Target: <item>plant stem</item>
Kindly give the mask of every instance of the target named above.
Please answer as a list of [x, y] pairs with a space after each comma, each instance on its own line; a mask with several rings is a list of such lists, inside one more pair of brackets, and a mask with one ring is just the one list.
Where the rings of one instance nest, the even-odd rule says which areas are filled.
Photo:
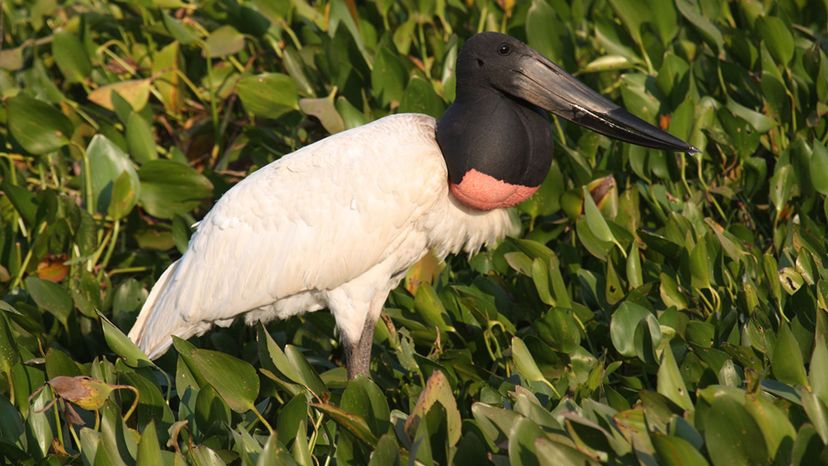
[[[59, 443], [65, 451], [65, 444], [63, 434], [63, 430], [62, 425], [59, 414], [58, 407], [58, 403], [53, 403], [53, 411], [55, 419], [55, 424], [57, 431]], [[53, 395], [54, 398], [54, 392]]]
[[137, 266], [135, 267], [126, 267], [113, 269], [107, 273], [111, 277], [118, 274], [132, 273], [145, 272], [150, 270], [152, 268], [145, 266]]
[[104, 258], [100, 265], [100, 270], [98, 274], [98, 281], [102, 278], [105, 270], [110, 260], [116, 244], [119, 234], [120, 224], [120, 220], [116, 219], [114, 222], [110, 239]]
[[13, 406], [15, 403], [15, 394], [14, 381], [11, 375], [11, 371], [6, 373], [8, 383], [9, 385], [9, 394], [10, 402]]
[[132, 404], [123, 418], [123, 422], [127, 422], [137, 407], [140, 400], [140, 392], [135, 387], [128, 385], [117, 385], [114, 389], [124, 389], [129, 390], [133, 392], [135, 396], [135, 398]]
[[251, 406], [251, 409], [254, 413], [268, 430], [270, 434], [271, 434], [275, 433], [272, 427], [263, 416], [255, 406]]
[[[14, 281], [12, 283], [10, 289], [14, 289], [19, 286], [32, 258], [34, 249], [31, 244], [30, 245], [23, 262], [20, 267]], [[43, 222], [37, 229], [36, 235], [40, 235], [45, 230], [47, 226], [46, 222]], [[34, 236], [33, 234], [32, 241], [29, 243], [34, 243]]]

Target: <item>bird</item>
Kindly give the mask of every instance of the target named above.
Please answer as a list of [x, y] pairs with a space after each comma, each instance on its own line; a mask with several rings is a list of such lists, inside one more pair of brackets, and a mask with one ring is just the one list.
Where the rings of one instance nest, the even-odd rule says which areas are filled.
[[374, 328], [390, 291], [397, 287], [409, 268], [430, 252], [439, 258], [464, 251], [471, 254], [519, 232], [519, 221], [511, 208], [532, 196], [540, 187], [550, 167], [553, 154], [550, 113], [615, 139], [655, 149], [692, 153], [698, 149], [663, 130], [647, 123], [593, 90], [520, 40], [494, 31], [471, 35], [456, 58], [456, 99], [439, 119], [420, 114], [396, 114], [326, 137], [258, 169], [227, 191], [198, 223], [185, 252], [163, 272], [151, 290], [128, 336], [153, 360], [167, 352], [174, 336], [185, 339], [202, 334], [215, 326], [229, 326], [237, 317], [252, 325], [328, 308], [332, 314], [343, 346], [348, 379], [369, 374]]

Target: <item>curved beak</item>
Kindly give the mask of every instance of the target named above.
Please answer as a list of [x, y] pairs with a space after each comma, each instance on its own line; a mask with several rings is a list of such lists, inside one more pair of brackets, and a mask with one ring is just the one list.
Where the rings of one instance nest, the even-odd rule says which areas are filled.
[[554, 63], [533, 50], [519, 59], [517, 68], [513, 72], [508, 92], [550, 112], [558, 116], [612, 138], [642, 146], [679, 152], [698, 153], [698, 149], [653, 125], [642, 120], [588, 87]]

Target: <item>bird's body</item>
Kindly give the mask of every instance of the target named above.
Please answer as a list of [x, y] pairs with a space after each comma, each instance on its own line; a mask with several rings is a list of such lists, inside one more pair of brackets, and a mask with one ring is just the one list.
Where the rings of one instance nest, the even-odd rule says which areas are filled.
[[292, 153], [252, 174], [226, 193], [200, 223], [185, 254], [162, 274], [146, 301], [129, 336], [153, 359], [170, 347], [173, 335], [184, 338], [203, 333], [214, 325], [227, 325], [242, 314], [250, 324], [328, 307], [333, 313], [345, 347], [349, 378], [368, 373], [374, 325], [390, 290], [397, 285], [407, 269], [431, 249], [440, 257], [463, 249], [472, 253], [516, 230], [516, 223], [507, 208], [527, 199], [539, 188], [551, 163], [553, 142], [546, 110], [608, 136], [648, 147], [690, 152], [694, 148], [632, 115], [595, 92], [515, 38], [495, 33], [478, 33], [462, 48], [457, 61], [457, 100], [438, 121], [425, 115], [399, 114], [330, 137]]
[[435, 137], [435, 118], [417, 114], [398, 114], [323, 139], [263, 167], [230, 189], [200, 222], [185, 254], [166, 271], [148, 298], [145, 308], [129, 335], [152, 357], [157, 357], [169, 347], [172, 334], [184, 338], [203, 333], [213, 325], [226, 325], [243, 314], [248, 323], [284, 318], [307, 311], [330, 308], [345, 340], [359, 339], [367, 319], [373, 324], [390, 290], [397, 285], [407, 269], [430, 250], [440, 257], [463, 250], [472, 253], [516, 230], [516, 221], [507, 209], [475, 210], [460, 204], [448, 190], [446, 165]]

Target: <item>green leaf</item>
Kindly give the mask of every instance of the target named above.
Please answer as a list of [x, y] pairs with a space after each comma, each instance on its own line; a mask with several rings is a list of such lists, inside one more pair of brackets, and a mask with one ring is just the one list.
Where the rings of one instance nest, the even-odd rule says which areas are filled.
[[0, 187], [24, 222], [31, 228], [35, 228], [37, 220], [37, 210], [38, 208], [36, 196], [31, 192], [23, 187], [12, 184], [7, 180], [4, 180]]
[[193, 28], [184, 24], [180, 21], [172, 17], [164, 11], [161, 18], [166, 29], [174, 39], [184, 45], [189, 45], [197, 40], [198, 36]]
[[189, 450], [189, 458], [195, 466], [226, 466], [226, 464], [216, 451], [204, 445], [197, 445]]
[[823, 376], [828, 373], [828, 346], [826, 343], [824, 335], [817, 334], [813, 351], [809, 367], [809, 380], [813, 393], [819, 397], [828, 406], [828, 378]]
[[676, 6], [684, 18], [690, 22], [707, 42], [716, 48], [716, 50], [723, 50], [724, 40], [721, 32], [717, 26], [699, 10], [696, 0], [676, 0]]
[[573, 307], [572, 301], [563, 278], [561, 271], [561, 266], [559, 258], [553, 253], [548, 259], [549, 265], [549, 280], [556, 299], [557, 305], [563, 308], [569, 309]]
[[647, 309], [639, 305], [629, 301], [625, 301], [618, 307], [612, 315], [610, 326], [610, 335], [613, 345], [622, 356], [632, 357], [636, 356], [635, 341], [635, 334], [637, 326], [646, 316], [652, 314]]
[[774, 376], [780, 381], [792, 385], [807, 385], [807, 379], [802, 354], [796, 339], [788, 325], [783, 322], [778, 330], [771, 363]]
[[367, 445], [372, 446], [377, 443], [377, 439], [371, 431], [365, 419], [356, 414], [350, 413], [327, 403], [312, 403], [311, 406], [321, 411], [329, 416], [338, 424], [352, 434], [359, 440]]
[[37, 155], [44, 154], [54, 151], [67, 144], [73, 132], [73, 126], [71, 122], [65, 115], [48, 104], [25, 94], [21, 93], [7, 100], [7, 114], [9, 131], [22, 148], [28, 152]]
[[299, 106], [303, 113], [317, 118], [322, 124], [326, 131], [332, 135], [345, 129], [345, 124], [342, 118], [339, 114], [334, 104], [333, 95], [329, 97], [314, 99], [305, 98], [299, 101]]
[[308, 403], [305, 393], [301, 393], [296, 395], [286, 404], [280, 408], [276, 426], [277, 430], [280, 434], [280, 438], [285, 442], [293, 440], [302, 422], [308, 418]]
[[477, 402], [472, 405], [472, 413], [482, 433], [486, 438], [488, 442], [492, 445], [501, 438], [506, 438], [511, 430], [513, 425], [519, 421], [523, 416], [513, 411], [490, 406], [481, 402]]
[[199, 349], [194, 349], [190, 356], [196, 371], [215, 389], [233, 411], [243, 413], [253, 409], [255, 400], [259, 392], [259, 379], [254, 367], [246, 362], [227, 354], [215, 351]]
[[630, 62], [629, 59], [621, 55], [605, 55], [595, 59], [586, 65], [583, 69], [583, 73], [604, 72], [602, 71], [622, 70], [634, 67], [634, 63]]
[[131, 210], [137, 201], [137, 194], [135, 188], [139, 184], [134, 184], [134, 179], [132, 174], [126, 171], [119, 174], [113, 183], [111, 193], [111, 200], [107, 212], [110, 217], [117, 219], [125, 217]]
[[740, 403], [726, 396], [722, 396], [714, 399], [710, 406], [704, 414], [704, 439], [710, 456], [715, 466], [745, 466], [763, 464], [767, 462], [768, 456], [767, 447], [761, 431], [755, 421]]
[[526, 14], [526, 36], [528, 45], [550, 59], [568, 66], [566, 48], [570, 46], [567, 42], [571, 40], [565, 25], [559, 18], [554, 7], [544, 0], [533, 0]]
[[690, 270], [692, 277], [693, 286], [697, 288], [711, 288], [711, 278], [713, 275], [711, 268], [712, 261], [708, 255], [706, 237], [702, 236], [698, 240], [693, 248], [690, 252]]
[[536, 322], [535, 326], [541, 339], [557, 351], [569, 354], [579, 347], [581, 338], [580, 330], [571, 310], [560, 308], [553, 308], [546, 312], [539, 321]]
[[420, 113], [437, 117], [442, 114], [445, 108], [445, 104], [442, 99], [438, 96], [430, 82], [420, 77], [415, 75], [410, 80], [403, 95], [398, 112], [403, 113]]
[[141, 186], [140, 204], [151, 215], [161, 218], [171, 218], [177, 215], [186, 214], [211, 197], [213, 188], [212, 183], [203, 175], [199, 173], [189, 166], [168, 160], [160, 159], [146, 162], [138, 172]]
[[88, 427], [83, 427], [80, 431], [80, 438], [81, 456], [83, 459], [85, 464], [96, 464], [95, 460], [98, 455], [98, 450], [104, 451], [100, 448], [100, 439], [101, 437], [100, 432], [95, 431]]
[[676, 362], [670, 344], [664, 346], [659, 366], [657, 377], [657, 391], [668, 398], [679, 406], [690, 412], [694, 409], [693, 404], [689, 396], [684, 380]]
[[[183, 107], [184, 103], [183, 93], [181, 87], [181, 78], [177, 73], [180, 69], [181, 64], [180, 53], [180, 43], [174, 41], [162, 48], [154, 55], [152, 65], [152, 72], [155, 77], [153, 84], [158, 92], [158, 96], [163, 104], [166, 111], [174, 115], [178, 115]], [[164, 14], [164, 22], [169, 16]]]
[[767, 178], [767, 164], [764, 159], [756, 157], [750, 157], [744, 161], [744, 173], [742, 177], [743, 178], [745, 194], [750, 197], [758, 193], [763, 186]]
[[823, 195], [828, 195], [828, 149], [819, 141], [814, 141], [813, 146], [813, 151], [809, 163], [809, 172], [814, 189]]
[[364, 114], [355, 107], [343, 96], [339, 96], [336, 100], [335, 106], [347, 129], [358, 127], [368, 123], [368, 120]]
[[821, 460], [820, 455], [824, 449], [824, 445], [814, 427], [809, 424], [805, 424], [799, 431], [793, 446], [791, 464], [798, 465], [804, 465], [819, 464]]
[[265, 118], [276, 119], [289, 112], [299, 109], [298, 91], [294, 82], [289, 76], [278, 73], [266, 73], [258, 75], [241, 77], [236, 86], [236, 90], [246, 110], [254, 115]]
[[549, 287], [550, 283], [548, 273], [548, 268], [545, 261], [540, 258], [536, 258], [532, 261], [531, 268], [531, 276], [536, 288], [538, 295], [542, 302], [550, 306], [555, 304], [555, 301], [552, 296]]
[[65, 326], [73, 309], [73, 302], [67, 291], [61, 286], [55, 283], [30, 276], [25, 281], [26, 289], [39, 307], [44, 309], [51, 313]]
[[88, 172], [91, 176], [92, 197], [95, 209], [99, 212], [109, 214], [116, 218], [120, 218], [128, 214], [137, 201], [141, 189], [138, 176], [127, 154], [105, 136], [98, 134], [93, 137], [86, 150], [89, 167]]
[[790, 164], [783, 164], [779, 163], [776, 167], [773, 175], [770, 181], [770, 190], [769, 197], [774, 206], [777, 213], [783, 210], [790, 198], [795, 180], [795, 174], [793, 168]]
[[625, 251], [613, 234], [608, 224], [600, 211], [596, 205], [589, 191], [584, 186], [583, 190], [584, 202], [584, 212], [587, 226], [596, 239], [603, 242], [612, 243], [616, 244], [622, 251], [626, 255]]
[[748, 122], [757, 132], [764, 133], [778, 125], [777, 121], [770, 117], [762, 113], [753, 110], [738, 103], [734, 99], [729, 99], [727, 102], [726, 107], [732, 114]]
[[789, 295], [794, 295], [803, 285], [805, 281], [801, 274], [795, 269], [791, 267], [784, 267], [779, 272], [779, 280], [782, 287]]
[[514, 336], [511, 341], [512, 345], [512, 359], [515, 365], [517, 372], [526, 380], [534, 382], [540, 382], [551, 385], [542, 374], [534, 358], [523, 340], [516, 336]]
[[[259, 356], [267, 370], [275, 369], [284, 376], [294, 383], [306, 385], [303, 381], [301, 373], [280, 348], [263, 326], [259, 325], [257, 328], [257, 338], [259, 345]], [[269, 364], [265, 362], [269, 360]]]
[[367, 377], [360, 377], [349, 382], [342, 395], [340, 406], [343, 410], [363, 416], [372, 432], [375, 436], [379, 437], [388, 432], [391, 427], [390, 418], [390, 412], [386, 398], [382, 390]]
[[616, 272], [611, 260], [608, 260], [607, 263], [605, 279], [605, 298], [608, 304], [613, 305], [624, 299], [624, 291], [619, 278]]
[[665, 435], [658, 432], [654, 432], [651, 437], [652, 442], [661, 464], [665, 466], [706, 466], [709, 464], [699, 450], [683, 438]]
[[7, 374], [10, 374], [13, 366], [21, 359], [13, 336], [10, 329], [8, 319], [4, 312], [0, 312], [0, 372]]
[[786, 438], [792, 443], [796, 437], [796, 431], [788, 418], [787, 413], [778, 407], [768, 398], [760, 394], [747, 394], [745, 401], [745, 407], [752, 416], [761, 430], [768, 448], [769, 457], [774, 458], [780, 445], [784, 442]]
[[533, 466], [541, 464], [535, 446], [535, 441], [544, 435], [540, 428], [532, 420], [522, 417], [513, 425], [509, 435], [509, 442], [508, 446], [509, 460], [510, 464], [518, 466]]
[[5, 443], [4, 448], [9, 448], [6, 446], [16, 444], [22, 434], [24, 434], [26, 426], [25, 426], [21, 415], [15, 406], [10, 403], [10, 401], [3, 396], [0, 396], [0, 442]]
[[140, 440], [138, 445], [138, 449], [136, 461], [136, 466], [155, 466], [164, 464], [162, 457], [155, 426], [155, 422], [151, 422], [142, 430]]
[[616, 15], [627, 30], [634, 42], [640, 45], [642, 44], [641, 29], [642, 24], [650, 22], [651, 18], [651, 11], [644, 0], [609, 0], [609, 3]]
[[542, 436], [535, 439], [535, 448], [538, 454], [538, 459], [542, 466], [583, 466], [587, 465], [591, 466], [600, 464], [599, 462], [580, 451], [573, 446], [566, 445], [553, 441], [546, 437]]
[[210, 33], [205, 42], [205, 55], [209, 58], [218, 58], [234, 54], [240, 51], [244, 48], [245, 41], [244, 36], [233, 27], [229, 25], [223, 25]]
[[802, 407], [822, 440], [823, 444], [828, 444], [828, 407], [814, 394], [806, 389], [801, 392]]
[[137, 346], [109, 320], [105, 316], [100, 315], [103, 332], [105, 340], [110, 349], [123, 358], [127, 364], [132, 367], [139, 367], [142, 362], [148, 365], [153, 365], [144, 352]]
[[446, 420], [445, 433], [446, 444], [450, 447], [455, 446], [461, 437], [461, 418], [454, 395], [448, 380], [441, 370], [435, 370], [428, 379], [425, 386], [418, 396], [416, 403], [404, 426], [407, 432], [413, 439], [422, 428], [421, 424], [425, 426], [432, 424], [430, 414], [435, 404], [439, 404]]
[[314, 369], [310, 365], [300, 349], [292, 345], [286, 345], [285, 350], [286, 357], [297, 370], [300, 375], [301, 383], [305, 386], [317, 397], [324, 397], [328, 390], [324, 383]]
[[400, 448], [392, 433], [388, 433], [380, 437], [372, 454], [368, 466], [396, 466], [401, 465]]
[[634, 337], [635, 343], [636, 356], [642, 361], [649, 364], [656, 364], [659, 359], [659, 350], [663, 337], [658, 319], [652, 314], [648, 314], [639, 324], [636, 329]]
[[348, 6], [346, 2], [334, 2], [330, 5], [329, 14], [331, 31], [335, 31], [340, 24], [345, 27], [353, 39], [361, 56], [370, 68], [372, 65], [373, 57], [367, 51], [366, 42], [363, 35], [360, 30], [360, 25], [358, 15], [354, 6], [353, 12]]
[[134, 112], [129, 115], [126, 127], [126, 134], [129, 151], [135, 161], [140, 164], [153, 160], [158, 158], [156, 150], [155, 142], [151, 127], [144, 118]]
[[430, 284], [425, 282], [418, 286], [415, 295], [415, 309], [419, 315], [428, 326], [432, 328], [437, 327], [441, 332], [446, 332], [453, 330], [446, 322], [444, 316], [446, 312], [442, 302], [436, 292]]
[[52, 54], [58, 67], [66, 78], [68, 82], [81, 82], [91, 73], [92, 65], [80, 39], [74, 34], [67, 31], [61, 31], [54, 34], [52, 40]]
[[647, 0], [647, 7], [651, 12], [651, 23], [657, 33], [662, 44], [667, 45], [675, 36], [678, 32], [679, 28], [676, 9], [673, 2], [666, 2], [659, 0]]
[[631, 291], [643, 285], [643, 278], [641, 269], [642, 267], [638, 245], [634, 242], [630, 253], [627, 257], [626, 266], [626, 273], [629, 291]]
[[389, 106], [393, 102], [400, 103], [406, 86], [407, 75], [407, 71], [401, 58], [392, 48], [391, 44], [387, 40], [383, 40], [380, 44], [375, 56], [374, 65], [371, 71], [371, 89], [373, 94], [378, 100], [383, 107]]
[[628, 73], [621, 76], [622, 81], [621, 94], [625, 106], [630, 112], [648, 122], [655, 122], [660, 105], [659, 100], [653, 95], [648, 87], [648, 76], [642, 73]]
[[290, 455], [283, 443], [278, 440], [278, 434], [275, 432], [268, 437], [264, 447], [258, 457], [256, 464], [258, 466], [268, 466], [276, 464], [290, 466], [298, 465]]
[[795, 45], [794, 38], [790, 28], [779, 17], [771, 16], [765, 16], [758, 19], [756, 24], [759, 34], [773, 57], [780, 65], [785, 66], [793, 59]]

